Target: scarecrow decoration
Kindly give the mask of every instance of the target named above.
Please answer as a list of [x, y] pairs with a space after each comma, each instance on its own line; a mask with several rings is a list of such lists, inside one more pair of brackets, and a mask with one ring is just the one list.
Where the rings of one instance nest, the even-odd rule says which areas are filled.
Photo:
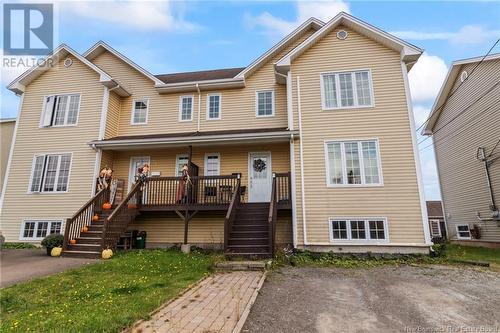
[[110, 167], [106, 165], [100, 172], [99, 174], [98, 181], [98, 190], [101, 190], [106, 188], [110, 185], [112, 177], [113, 171]]
[[187, 164], [184, 164], [181, 170], [182, 174], [179, 181], [176, 196], [176, 202], [180, 204], [186, 196], [187, 191], [187, 187], [192, 185], [191, 179], [189, 173], [189, 169]]

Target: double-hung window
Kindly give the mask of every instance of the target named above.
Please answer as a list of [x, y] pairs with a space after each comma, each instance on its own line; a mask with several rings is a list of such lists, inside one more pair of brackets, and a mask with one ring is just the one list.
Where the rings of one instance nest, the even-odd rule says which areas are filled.
[[180, 97], [180, 101], [179, 112], [180, 112], [179, 116], [179, 120], [182, 121], [192, 121], [193, 109], [193, 96], [182, 96]]
[[42, 111], [41, 127], [59, 127], [76, 125], [77, 123], [80, 106], [80, 94], [67, 94], [65, 95], [54, 95], [45, 97], [43, 112]]
[[219, 94], [209, 94], [207, 97], [207, 120], [214, 120], [221, 119], [221, 95]]
[[323, 110], [340, 109], [345, 108], [369, 107], [373, 106], [373, 93], [371, 75], [369, 70], [362, 70], [361, 71], [326, 73], [321, 74], [321, 88], [322, 106]]
[[382, 179], [378, 144], [378, 140], [365, 140], [361, 141], [331, 141], [325, 143], [326, 166], [327, 172], [327, 186], [345, 186], [366, 185], [370, 186], [377, 185], [382, 185]]
[[274, 102], [274, 91], [272, 90], [269, 90], [265, 91], [260, 91], [256, 92], [256, 112], [257, 117], [269, 117], [274, 116], [274, 111], [275, 107]]
[[430, 223], [431, 235], [433, 237], [442, 237], [442, 235], [440, 225], [440, 220], [438, 219], [430, 219], [429, 222]]
[[39, 240], [50, 234], [57, 233], [61, 233], [62, 225], [62, 221], [58, 220], [24, 220], [22, 226], [20, 238], [22, 240]]
[[458, 225], [456, 226], [457, 234], [457, 238], [460, 239], [471, 239], [471, 235], [470, 230], [468, 225]]
[[220, 174], [220, 155], [216, 153], [205, 154], [205, 176], [219, 176]]
[[387, 242], [388, 240], [387, 220], [384, 218], [352, 218], [348, 219], [344, 218], [332, 218], [329, 220], [330, 224], [330, 236], [331, 242], [337, 242], [348, 241], [356, 242], [360, 241], [379, 242]]
[[33, 165], [32, 173], [29, 188], [29, 192], [33, 193], [48, 192], [66, 192], [68, 188], [69, 176], [71, 164], [71, 154], [48, 154], [46, 155], [35, 155]]
[[146, 124], [147, 122], [148, 116], [148, 112], [149, 100], [147, 99], [139, 99], [133, 101], [132, 115], [131, 124], [133, 125], [137, 125]]

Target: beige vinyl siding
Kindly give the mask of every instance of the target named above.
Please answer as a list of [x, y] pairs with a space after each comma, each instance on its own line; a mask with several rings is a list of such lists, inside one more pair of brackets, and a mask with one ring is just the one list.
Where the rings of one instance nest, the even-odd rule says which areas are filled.
[[102, 151], [100, 167], [100, 170], [106, 166], [109, 166], [112, 170], [114, 162], [113, 159], [114, 155], [113, 151]]
[[2, 190], [7, 167], [10, 149], [13, 138], [14, 131], [16, 123], [16, 121], [7, 121], [3, 122], [0, 122], [0, 194]]
[[[119, 119], [118, 135], [131, 135], [192, 132], [197, 130], [198, 118], [198, 92], [192, 92], [165, 94], [158, 94], [154, 87], [154, 83], [143, 75], [115, 56], [108, 52], [104, 52], [93, 60], [93, 62], [120, 82], [133, 96], [121, 98], [121, 111]], [[270, 60], [246, 80], [246, 87], [241, 89], [232, 89], [201, 92], [201, 106], [200, 131], [231, 130], [244, 128], [251, 129], [287, 127], [286, 86], [276, 84], [273, 63], [310, 35], [314, 30], [310, 29]], [[275, 90], [275, 117], [256, 117], [256, 91], [270, 89]], [[148, 122], [144, 125], [131, 125], [131, 116], [133, 99], [149, 98]], [[213, 93], [221, 93], [221, 120], [206, 120], [207, 114], [206, 104], [207, 95]], [[193, 95], [193, 121], [179, 122], [179, 97], [187, 95]], [[107, 135], [112, 133], [107, 130]]]
[[[303, 148], [307, 241], [312, 244], [329, 244], [329, 217], [387, 217], [390, 243], [425, 244], [421, 209], [403, 76], [399, 54], [345, 27], [339, 27], [313, 46], [292, 63], [291, 70], [293, 77], [294, 126], [298, 130], [297, 89], [296, 79], [300, 76], [302, 122], [303, 132], [301, 138]], [[327, 187], [324, 145], [325, 140], [366, 139], [375, 138], [379, 140], [379, 150], [382, 167], [383, 187]], [[326, 111], [321, 110], [320, 72], [361, 70], [370, 69], [373, 80], [374, 99], [375, 107]], [[298, 237], [299, 244], [303, 244], [300, 160], [299, 141], [295, 143], [297, 195]], [[346, 40], [338, 40], [335, 35], [340, 28], [346, 30], [349, 34]]]
[[[248, 156], [250, 152], [271, 152], [272, 172], [290, 172], [289, 161], [289, 146], [287, 142], [278, 144], [230, 145], [205, 147], [193, 147], [192, 162], [199, 166], [199, 175], [204, 175], [204, 159], [206, 153], [220, 153], [220, 161], [221, 175], [229, 175], [236, 173], [242, 173], [241, 186], [247, 186], [245, 201], [248, 201]], [[178, 149], [167, 149], [132, 151], [115, 151], [113, 163], [114, 176], [127, 182], [130, 168], [130, 158], [136, 156], [150, 156], [151, 171], [160, 171], [161, 176], [175, 176], [176, 156], [187, 153], [187, 147]], [[172, 216], [165, 214], [159, 218], [155, 215], [146, 215], [138, 219], [131, 229], [146, 230], [148, 234], [148, 241], [159, 243], [172, 243], [181, 242], [183, 238], [183, 223], [176, 214]], [[224, 214], [213, 215], [203, 212], [196, 215], [190, 223], [189, 242], [202, 243], [220, 243], [223, 238], [223, 226]], [[277, 232], [278, 243], [291, 243], [291, 216], [280, 216]]]
[[109, 94], [108, 107], [106, 122], [105, 135], [105, 139], [116, 137], [118, 133], [121, 108], [121, 104], [122, 104], [120, 96], [115, 93], [112, 90]]
[[[495, 221], [481, 222], [476, 219], [476, 211], [480, 211], [483, 217], [490, 217], [489, 206], [490, 202], [489, 191], [485, 173], [484, 164], [476, 159], [476, 152], [478, 147], [484, 147], [489, 154], [500, 137], [500, 86], [497, 87], [478, 102], [473, 103], [496, 83], [500, 81], [500, 59], [483, 62], [452, 97], [448, 99], [434, 128], [433, 139], [435, 143], [436, 158], [447, 225], [450, 239], [456, 239], [456, 226], [463, 224], [469, 225], [478, 224], [481, 228], [481, 242], [500, 242], [500, 228]], [[500, 162], [491, 163], [490, 175], [496, 201], [500, 206]], [[461, 82], [460, 74], [464, 69], [470, 74], [477, 63], [462, 65], [459, 71], [459, 75], [451, 91], [455, 90]], [[459, 116], [456, 116], [471, 104], [474, 105]], [[498, 146], [495, 154], [500, 154]]]
[[[13, 152], [13, 158], [1, 216], [1, 230], [7, 241], [19, 241], [21, 220], [31, 218], [64, 219], [71, 217], [89, 198], [91, 194], [96, 154], [86, 143], [98, 137], [103, 94], [104, 88], [99, 82], [99, 75], [77, 59], [70, 56], [73, 61], [72, 67], [66, 68], [60, 63], [27, 86], [20, 115], [18, 130]], [[34, 155], [43, 153], [73, 153], [67, 193], [54, 193], [28, 194], [28, 189]], [[68, 93], [81, 93], [80, 109], [77, 126], [50, 128], [39, 128], [44, 96], [48, 95]]]

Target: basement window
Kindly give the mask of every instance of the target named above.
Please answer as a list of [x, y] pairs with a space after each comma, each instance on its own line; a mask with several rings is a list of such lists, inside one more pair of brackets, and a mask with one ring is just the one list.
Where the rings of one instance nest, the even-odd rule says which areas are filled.
[[47, 236], [47, 235], [55, 233], [60, 234], [62, 229], [62, 220], [24, 220], [22, 226], [20, 240], [40, 240]]
[[457, 234], [457, 238], [460, 239], [471, 239], [471, 237], [470, 230], [468, 225], [458, 225], [456, 226]]
[[330, 218], [330, 240], [332, 243], [343, 242], [352, 243], [365, 242], [380, 243], [378, 242], [386, 243], [388, 240], [388, 235], [387, 218], [351, 218], [347, 219], [339, 218]]

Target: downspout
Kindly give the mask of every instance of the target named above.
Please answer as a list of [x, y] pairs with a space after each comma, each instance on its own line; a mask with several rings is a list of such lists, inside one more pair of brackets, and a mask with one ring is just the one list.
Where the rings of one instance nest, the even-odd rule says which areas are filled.
[[[295, 157], [295, 149], [294, 136], [295, 135], [291, 134], [289, 143], [290, 151], [291, 178], [291, 199], [290, 197], [292, 208], [292, 231], [293, 247], [297, 249], [297, 242], [298, 244], [297, 235], [297, 224], [296, 201], [296, 183], [295, 178], [296, 174]], [[288, 124], [288, 128], [291, 132], [293, 129], [293, 101], [292, 78], [291, 71], [288, 71], [286, 80], [287, 92], [287, 106]]]
[[303, 233], [303, 240], [304, 246], [308, 245], [307, 239], [306, 220], [305, 194], [304, 175], [303, 147], [302, 141], [303, 141], [302, 121], [301, 104], [300, 79], [300, 76], [297, 76], [297, 99], [298, 111], [299, 133], [300, 138], [299, 141], [300, 165], [301, 181], [301, 191], [302, 211]]
[[196, 82], [196, 87], [198, 94], [198, 111], [197, 128], [197, 132], [200, 132], [201, 116], [201, 93], [198, 82], [197, 84]]
[[490, 204], [491, 218], [482, 218], [479, 211], [476, 212], [476, 216], [478, 220], [483, 221], [500, 221], [500, 213], [496, 205], [489, 169], [490, 165], [499, 157], [489, 160], [485, 153], [485, 149], [483, 147], [479, 147], [476, 155], [477, 159], [483, 162], [485, 170], [487, 183], [489, 191], [490, 199]]

